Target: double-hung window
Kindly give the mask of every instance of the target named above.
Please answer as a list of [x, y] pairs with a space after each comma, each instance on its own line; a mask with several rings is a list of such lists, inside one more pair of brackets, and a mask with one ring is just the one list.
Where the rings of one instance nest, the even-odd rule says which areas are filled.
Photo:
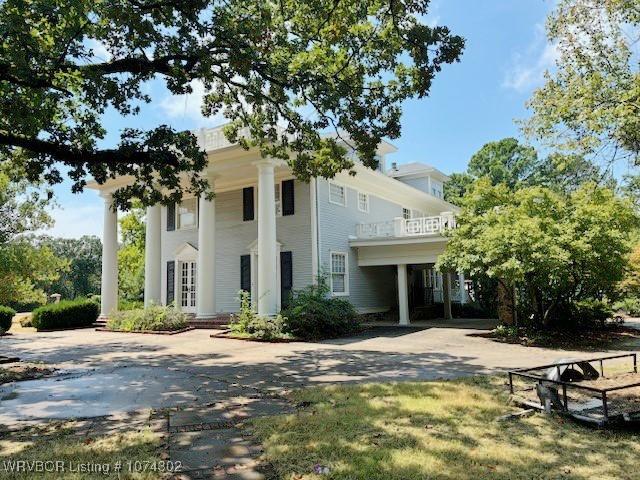
[[403, 213], [403, 217], [406, 221], [407, 220], [411, 218], [411, 210], [407, 208], [404, 208], [402, 209]]
[[348, 267], [347, 254], [340, 252], [331, 252], [331, 288], [332, 294], [337, 296], [342, 295], [349, 295], [348, 274]]
[[358, 209], [362, 212], [368, 213], [369, 211], [369, 197], [368, 193], [358, 192]]
[[275, 185], [275, 194], [276, 216], [279, 216], [278, 217], [282, 216], [282, 211], [281, 190], [281, 184], [282, 183], [278, 182]]
[[197, 199], [194, 197], [185, 199], [177, 205], [178, 228], [182, 230], [192, 229], [196, 227], [197, 223]]
[[329, 194], [329, 198], [330, 202], [338, 205], [345, 206], [346, 204], [346, 190], [344, 186], [331, 182], [329, 182], [329, 187], [330, 191]]

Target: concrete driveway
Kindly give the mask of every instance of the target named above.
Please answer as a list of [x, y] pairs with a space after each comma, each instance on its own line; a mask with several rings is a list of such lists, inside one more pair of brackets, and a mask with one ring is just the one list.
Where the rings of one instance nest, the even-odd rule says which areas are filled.
[[269, 344], [209, 337], [212, 331], [196, 330], [173, 336], [110, 333], [88, 329], [47, 333], [17, 334], [0, 338], [0, 352], [17, 356], [26, 361], [42, 361], [63, 369], [55, 377], [0, 386], [0, 424], [50, 418], [77, 418], [99, 416], [154, 407], [192, 406], [281, 393], [289, 389], [328, 383], [410, 380], [444, 378], [495, 372], [514, 367], [532, 366], [568, 356], [595, 356], [594, 352], [570, 352], [503, 344], [468, 335], [487, 325], [458, 323], [446, 328], [434, 324], [420, 328], [376, 328], [354, 337], [316, 343]]

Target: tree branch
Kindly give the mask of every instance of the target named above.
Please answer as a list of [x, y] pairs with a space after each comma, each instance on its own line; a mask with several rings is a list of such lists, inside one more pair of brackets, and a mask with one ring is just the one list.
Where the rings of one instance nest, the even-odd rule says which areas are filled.
[[[136, 164], [150, 163], [158, 160], [158, 156], [146, 151], [120, 148], [99, 150], [79, 149], [72, 146], [59, 143], [0, 132], [0, 145], [19, 147], [37, 154], [50, 155], [63, 162], [74, 165], [83, 164], [107, 164], [111, 163]], [[177, 157], [166, 151], [166, 163], [177, 164]]]

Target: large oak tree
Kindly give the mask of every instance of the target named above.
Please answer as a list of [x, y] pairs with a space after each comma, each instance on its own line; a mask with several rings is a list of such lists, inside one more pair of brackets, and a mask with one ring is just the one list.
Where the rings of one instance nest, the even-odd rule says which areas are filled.
[[[366, 165], [375, 167], [375, 147], [383, 137], [396, 138], [400, 133], [401, 104], [406, 98], [427, 96], [434, 78], [443, 65], [458, 60], [465, 42], [444, 26], [429, 27], [423, 21], [430, 0], [96, 0], [6, 0], [0, 3], [0, 152], [1, 156], [25, 155], [29, 178], [45, 177], [49, 183], [59, 182], [67, 169], [77, 192], [82, 189], [89, 174], [100, 183], [117, 175], [132, 175], [134, 183], [116, 194], [118, 205], [129, 208], [132, 197], [138, 197], [146, 204], [179, 198], [186, 189], [198, 194], [208, 187], [200, 174], [207, 161], [194, 136], [160, 124], [149, 130], [130, 128], [123, 130], [118, 144], [108, 149], [100, 146], [107, 133], [101, 119], [107, 108], [126, 116], [138, 113], [140, 105], [151, 100], [145, 93], [144, 83], [160, 78], [172, 94], [190, 93], [194, 79], [203, 83], [207, 92], [202, 109], [206, 115], [222, 114], [230, 121], [225, 134], [235, 142], [239, 128], [248, 127], [251, 135], [240, 139], [241, 145], [258, 147], [262, 154], [288, 161], [298, 177], [331, 176], [353, 164], [335, 139], [320, 134], [330, 128], [343, 133]], [[178, 173], [192, 171], [190, 186], [180, 186]], [[97, 58], [96, 45], [108, 52], [107, 58]]]

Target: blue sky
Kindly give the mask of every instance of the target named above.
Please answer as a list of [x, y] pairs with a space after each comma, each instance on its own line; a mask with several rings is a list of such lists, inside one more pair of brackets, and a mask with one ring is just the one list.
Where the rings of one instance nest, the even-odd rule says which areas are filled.
[[[402, 137], [393, 141], [399, 150], [388, 159], [400, 163], [419, 161], [433, 165], [446, 173], [464, 170], [471, 155], [487, 142], [510, 136], [520, 136], [514, 120], [527, 117], [525, 104], [534, 88], [541, 84], [543, 72], [553, 66], [555, 50], [546, 41], [544, 34], [544, 21], [553, 4], [552, 0], [432, 0], [428, 23], [449, 26], [453, 32], [466, 38], [466, 47], [460, 63], [445, 66], [434, 82], [429, 97], [406, 102], [402, 119]], [[199, 91], [189, 96], [171, 96], [157, 83], [147, 86], [155, 101], [144, 109], [139, 117], [123, 119], [112, 113], [106, 115], [104, 121], [110, 134], [105, 143], [110, 144], [118, 138], [118, 130], [124, 126], [151, 127], [160, 123], [167, 123], [177, 128], [195, 128], [217, 125], [222, 119], [204, 119], [199, 112]], [[95, 192], [89, 191], [76, 195], [70, 193], [70, 185], [66, 182], [54, 188], [60, 206], [52, 211], [56, 224], [47, 234], [68, 237], [78, 237], [84, 234], [102, 235], [102, 201]]]

